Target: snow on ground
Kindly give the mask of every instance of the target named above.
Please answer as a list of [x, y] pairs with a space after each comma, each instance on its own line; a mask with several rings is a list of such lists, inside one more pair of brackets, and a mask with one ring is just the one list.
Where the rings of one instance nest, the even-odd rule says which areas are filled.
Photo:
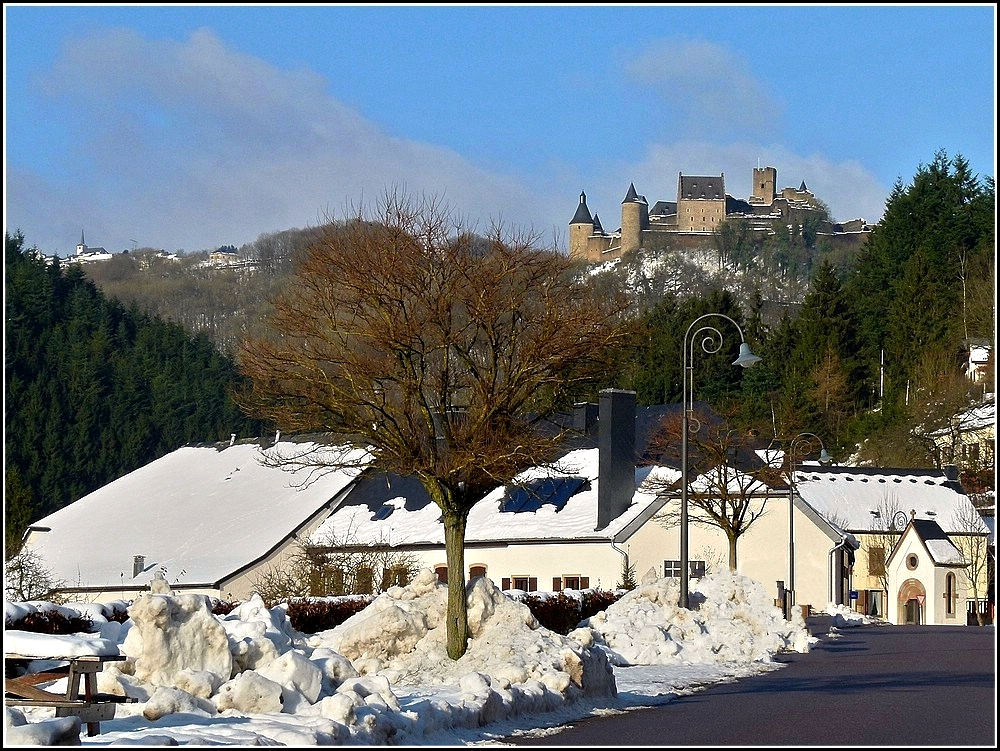
[[[589, 715], [663, 703], [712, 683], [734, 680], [781, 667], [772, 656], [783, 649], [806, 653], [814, 642], [798, 612], [787, 622], [760, 583], [727, 571], [690, 582], [690, 610], [678, 607], [678, 581], [669, 579], [646, 581], [565, 637], [540, 626], [524, 604], [498, 590], [488, 578], [474, 579], [467, 588], [470, 641], [466, 655], [454, 661], [447, 657], [445, 619], [447, 588], [427, 569], [408, 586], [392, 588], [338, 627], [314, 634], [300, 634], [291, 625], [283, 606], [268, 609], [256, 596], [225, 616], [212, 615], [207, 597], [154, 590], [128, 605], [128, 622], [107, 621], [92, 604], [86, 612], [101, 626], [99, 634], [82, 635], [77, 649], [105, 652], [112, 643], [127, 660], [108, 664], [98, 676], [98, 691], [133, 697], [137, 701], [118, 705], [115, 719], [102, 722], [99, 736], [79, 735], [82, 745], [449, 745], [485, 742], [520, 732], [539, 732]], [[53, 745], [80, 728], [77, 718], [53, 718], [53, 710], [6, 708], [4, 745]], [[59, 639], [7, 629], [4, 651], [52, 655], [67, 648]], [[5, 604], [7, 624], [31, 610], [55, 606], [45, 603]], [[57, 691], [65, 689], [65, 679], [46, 688]], [[850, 624], [847, 612], [834, 616]]]

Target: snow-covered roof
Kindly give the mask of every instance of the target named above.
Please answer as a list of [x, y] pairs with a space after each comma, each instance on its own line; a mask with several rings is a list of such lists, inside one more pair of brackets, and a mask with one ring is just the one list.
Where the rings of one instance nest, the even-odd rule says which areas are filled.
[[903, 549], [906, 537], [910, 534], [917, 536], [927, 551], [935, 565], [965, 565], [965, 559], [961, 552], [948, 537], [939, 524], [932, 520], [922, 519], [913, 519], [891, 555], [890, 559], [894, 557], [898, 551]]
[[995, 402], [995, 395], [990, 395], [989, 399], [978, 405], [972, 407], [956, 416], [957, 425], [960, 431], [980, 430], [989, 426], [995, 427], [996, 423]]
[[887, 509], [904, 512], [907, 523], [913, 510], [917, 519], [933, 519], [948, 533], [969, 532], [967, 518], [972, 519], [977, 533], [987, 533], [987, 528], [978, 513], [968, 513], [974, 510], [968, 497], [942, 472], [934, 470], [849, 467], [826, 467], [818, 466], [796, 467], [794, 480], [796, 493], [817, 512], [846, 530], [857, 533], [884, 531], [887, 527], [884, 516]]
[[[497, 488], [471, 509], [466, 530], [466, 543], [513, 541], [612, 539], [657, 501], [656, 492], [641, 483], [654, 471], [668, 482], [676, 479], [677, 471], [663, 468], [640, 467], [636, 469], [636, 490], [630, 506], [604, 528], [597, 530], [599, 449], [587, 448], [570, 451], [551, 469], [536, 468], [522, 473], [512, 486]], [[409, 480], [382, 477], [388, 484], [382, 498], [372, 502], [371, 497], [349, 495], [311, 536], [309, 541], [321, 545], [362, 545], [376, 542], [398, 546], [404, 545], [445, 544], [440, 509]], [[532, 481], [554, 480], [537, 488], [538, 494], [525, 496], [526, 502], [518, 504], [513, 496], [515, 487], [531, 487]], [[560, 479], [578, 480], [565, 485], [554, 482]]]
[[[341, 471], [310, 475], [308, 470], [275, 469], [260, 462], [264, 455], [279, 451], [288, 454], [314, 448], [323, 453], [332, 450], [308, 443], [280, 442], [264, 449], [256, 443], [181, 448], [120, 478], [31, 525], [33, 531], [31, 543], [55, 579], [79, 588], [114, 588], [149, 584], [150, 572], [162, 570], [168, 582], [188, 585], [216, 583], [266, 554], [343, 490], [355, 476], [357, 471]], [[144, 556], [144, 571], [133, 577], [133, 557]]]

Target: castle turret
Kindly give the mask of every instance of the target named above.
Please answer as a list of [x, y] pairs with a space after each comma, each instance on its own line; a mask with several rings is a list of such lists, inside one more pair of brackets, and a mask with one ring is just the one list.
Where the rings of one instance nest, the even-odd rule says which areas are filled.
[[641, 231], [648, 226], [648, 207], [644, 197], [637, 194], [633, 183], [631, 183], [622, 204], [621, 235], [621, 254], [637, 250], [641, 247]]
[[588, 240], [594, 233], [595, 228], [594, 221], [587, 206], [585, 192], [581, 191], [579, 204], [574, 215], [569, 224], [569, 252], [571, 258], [585, 261], [590, 260], [589, 255]]
[[776, 168], [772, 167], [762, 167], [753, 169], [753, 182], [752, 193], [749, 199], [750, 203], [754, 204], [771, 205], [776, 197]]

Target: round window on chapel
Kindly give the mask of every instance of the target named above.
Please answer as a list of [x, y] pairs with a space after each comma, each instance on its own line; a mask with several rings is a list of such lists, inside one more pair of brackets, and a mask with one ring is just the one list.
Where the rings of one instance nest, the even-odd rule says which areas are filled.
[[912, 571], [916, 569], [918, 564], [918, 558], [915, 554], [911, 554], [907, 556], [906, 562], [907, 568]]

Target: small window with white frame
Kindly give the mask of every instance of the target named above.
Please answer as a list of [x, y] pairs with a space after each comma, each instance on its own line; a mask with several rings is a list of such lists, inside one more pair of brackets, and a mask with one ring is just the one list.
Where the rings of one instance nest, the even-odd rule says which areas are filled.
[[[664, 578], [680, 578], [681, 572], [681, 560], [664, 560]], [[689, 572], [689, 578], [704, 578], [706, 571], [706, 561], [702, 560], [688, 560]]]

